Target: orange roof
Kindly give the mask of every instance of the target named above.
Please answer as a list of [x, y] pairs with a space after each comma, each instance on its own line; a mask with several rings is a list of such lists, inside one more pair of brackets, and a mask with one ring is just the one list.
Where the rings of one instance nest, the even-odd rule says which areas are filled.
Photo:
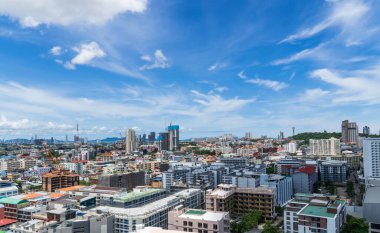
[[56, 193], [52, 193], [48, 195], [50, 196], [48, 197], [51, 197], [53, 199], [57, 199], [65, 195], [66, 194]]
[[84, 187], [86, 186], [80, 185], [75, 185], [77, 186], [73, 186], [64, 188], [58, 189], [59, 192], [66, 192], [76, 190]]
[[17, 220], [11, 219], [4, 219], [6, 218], [0, 220], [0, 227], [12, 224], [16, 222], [17, 222]]
[[28, 193], [30, 194], [25, 194], [25, 196], [20, 199], [27, 200], [43, 196], [43, 194], [37, 193]]

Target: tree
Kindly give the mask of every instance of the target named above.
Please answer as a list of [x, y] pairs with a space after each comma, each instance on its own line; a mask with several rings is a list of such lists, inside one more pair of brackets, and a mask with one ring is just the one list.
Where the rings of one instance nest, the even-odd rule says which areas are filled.
[[274, 174], [275, 172], [275, 165], [273, 164], [271, 164], [267, 166], [266, 169], [266, 173], [269, 174]]
[[274, 225], [273, 225], [268, 221], [267, 221], [264, 226], [263, 229], [262, 233], [280, 233], [279, 228]]
[[347, 215], [347, 221], [344, 225], [342, 230], [341, 233], [353, 233], [351, 232], [360, 233], [367, 233], [368, 231], [368, 225], [365, 221], [365, 220], [360, 218], [356, 218], [350, 215]]
[[241, 221], [239, 222], [235, 222], [231, 223], [231, 232], [234, 233], [244, 233], [249, 231], [252, 229], [257, 227], [262, 218], [262, 214], [261, 211], [257, 210], [252, 210], [252, 211], [248, 213], [243, 216]]
[[354, 196], [354, 186], [352, 181], [347, 181], [347, 185], [346, 190], [348, 196], [350, 197]]
[[284, 211], [284, 207], [280, 206], [275, 206], [275, 212], [276, 212], [278, 216], [283, 216]]

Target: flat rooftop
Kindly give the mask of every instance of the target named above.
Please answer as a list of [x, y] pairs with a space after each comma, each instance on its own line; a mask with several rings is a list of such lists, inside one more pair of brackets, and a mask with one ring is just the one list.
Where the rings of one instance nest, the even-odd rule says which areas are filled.
[[103, 213], [109, 213], [117, 215], [124, 215], [127, 217], [134, 217], [143, 216], [145, 217], [157, 212], [159, 210], [167, 207], [172, 205], [174, 203], [179, 204], [176, 202], [180, 200], [181, 199], [177, 197], [172, 195], [170, 196], [159, 200], [140, 207], [132, 208], [120, 208], [116, 207], [100, 206], [92, 209], [96, 211], [99, 210]]
[[219, 212], [209, 211], [194, 209], [190, 209], [178, 216], [180, 218], [193, 219], [209, 221], [219, 221], [224, 219], [224, 217], [229, 213], [225, 212]]
[[327, 212], [327, 207], [323, 206], [319, 206], [309, 205], [302, 209], [299, 214], [311, 216], [325, 217], [330, 218], [334, 218], [336, 214], [330, 213]]
[[116, 201], [126, 202], [142, 198], [152, 195], [157, 194], [165, 191], [166, 190], [160, 189], [149, 188], [142, 191], [138, 191], [126, 192], [121, 193], [115, 196], [114, 199]]

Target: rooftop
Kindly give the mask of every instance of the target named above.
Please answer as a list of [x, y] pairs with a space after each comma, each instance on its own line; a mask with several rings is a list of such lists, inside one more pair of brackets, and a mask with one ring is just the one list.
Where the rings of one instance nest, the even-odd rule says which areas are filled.
[[299, 214], [311, 216], [315, 216], [329, 218], [334, 218], [336, 214], [330, 213], [327, 212], [327, 207], [323, 206], [320, 206], [308, 205], [299, 212]]
[[220, 212], [208, 211], [195, 209], [191, 209], [189, 210], [188, 210], [184, 213], [178, 216], [180, 218], [195, 219], [199, 220], [212, 221], [216, 221], [223, 220], [228, 213], [226, 212]]
[[58, 189], [59, 192], [66, 192], [80, 189], [84, 187], [85, 187], [87, 186], [77, 185], [75, 186], [73, 186], [65, 188]]
[[175, 196], [172, 195], [170, 196], [159, 200], [140, 207], [132, 208], [120, 208], [116, 207], [100, 206], [92, 209], [96, 211], [99, 210], [104, 213], [109, 213], [117, 215], [124, 215], [130, 217], [147, 216], [151, 214], [176, 202], [179, 198]]
[[17, 205], [22, 203], [26, 203], [27, 202], [26, 200], [11, 198], [1, 198], [0, 201], [0, 203], [5, 204], [10, 204]]
[[165, 192], [165, 190], [159, 189], [147, 188], [142, 191], [138, 191], [126, 192], [121, 193], [115, 196], [114, 199], [116, 201], [127, 202], [145, 197], [155, 194], [163, 192]]

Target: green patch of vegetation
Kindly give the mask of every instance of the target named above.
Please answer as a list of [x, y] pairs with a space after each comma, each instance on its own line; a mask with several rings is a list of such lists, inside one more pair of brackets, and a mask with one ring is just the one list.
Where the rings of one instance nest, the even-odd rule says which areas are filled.
[[263, 229], [262, 233], [280, 233], [280, 232], [277, 226], [276, 226], [272, 224], [268, 221], [267, 221], [264, 226]]
[[341, 233], [353, 233], [351, 232], [360, 233], [367, 233], [368, 231], [368, 225], [365, 221], [364, 219], [356, 218], [350, 215], [347, 215], [347, 221], [344, 225], [342, 230]]
[[347, 194], [349, 197], [353, 197], [354, 195], [354, 186], [352, 181], [347, 181], [347, 185], [346, 190]]
[[307, 143], [309, 143], [309, 140], [312, 139], [328, 139], [332, 137], [336, 138], [340, 138], [341, 137], [341, 133], [333, 132], [330, 133], [325, 131], [326, 132], [307, 132], [298, 134], [293, 136], [292, 138], [295, 140], [302, 140], [306, 142]]
[[245, 214], [240, 222], [235, 222], [231, 223], [231, 233], [244, 233], [249, 231], [253, 229], [253, 228], [257, 228], [258, 225], [261, 220], [262, 222], [262, 215], [261, 211], [257, 210], [254, 210], [250, 212], [246, 214]]
[[275, 172], [275, 165], [273, 164], [269, 164], [268, 166], [267, 164], [266, 170], [266, 174], [274, 174]]

